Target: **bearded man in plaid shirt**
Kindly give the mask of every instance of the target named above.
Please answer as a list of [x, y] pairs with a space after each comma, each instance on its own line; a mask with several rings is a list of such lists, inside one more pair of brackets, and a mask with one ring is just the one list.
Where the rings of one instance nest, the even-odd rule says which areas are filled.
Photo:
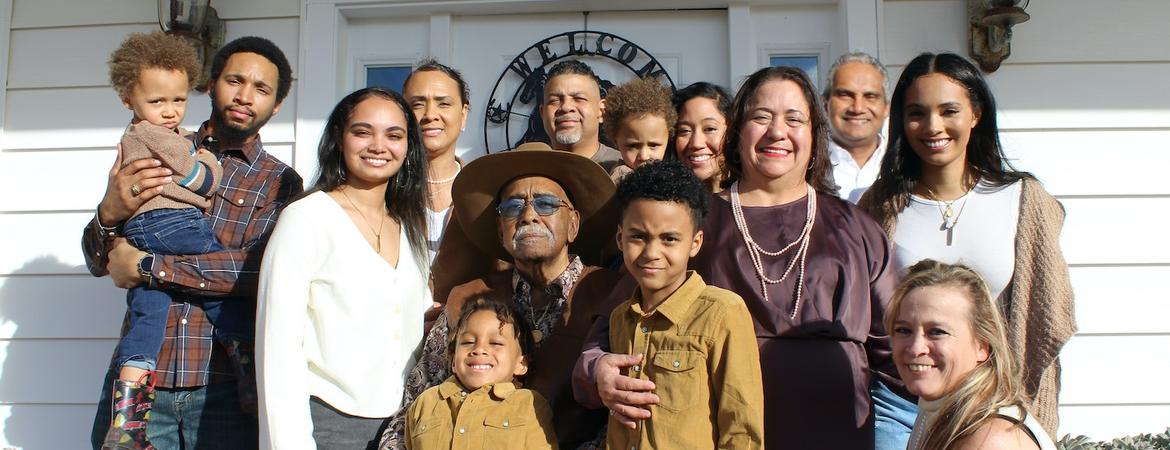
[[[162, 192], [162, 185], [173, 182], [170, 171], [153, 158], [136, 161], [121, 169], [121, 155], [111, 170], [107, 189], [95, 215], [84, 230], [82, 244], [89, 271], [96, 276], [109, 275], [117, 286], [128, 289], [140, 285], [165, 290], [172, 296], [163, 346], [158, 356], [154, 408], [147, 426], [147, 437], [158, 450], [189, 448], [245, 449], [257, 447], [257, 419], [243, 411], [256, 396], [248, 387], [252, 372], [239, 377], [229, 360], [227, 350], [213, 336], [213, 327], [200, 306], [205, 299], [248, 303], [244, 309], [254, 311], [260, 260], [280, 210], [304, 188], [300, 175], [265, 151], [257, 132], [279, 109], [291, 86], [291, 68], [283, 52], [266, 38], [244, 37], [226, 44], [214, 57], [209, 85], [213, 113], [193, 137], [196, 144], [214, 153], [223, 167], [223, 180], [207, 213], [212, 229], [225, 250], [195, 255], [146, 254], [130, 245], [120, 235], [120, 226], [140, 205]], [[106, 377], [91, 439], [95, 449], [101, 448], [110, 420], [112, 369]], [[254, 324], [254, 316], [243, 320]]]

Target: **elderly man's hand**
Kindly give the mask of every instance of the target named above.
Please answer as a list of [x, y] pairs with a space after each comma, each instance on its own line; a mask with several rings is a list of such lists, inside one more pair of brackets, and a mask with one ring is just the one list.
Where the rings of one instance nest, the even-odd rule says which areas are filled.
[[116, 160], [110, 171], [106, 191], [98, 207], [98, 219], [104, 226], [115, 226], [127, 220], [143, 204], [161, 193], [164, 185], [172, 182], [170, 169], [163, 167], [161, 161], [151, 158], [140, 159], [121, 167], [123, 161], [121, 147], [119, 144]]
[[608, 353], [598, 359], [595, 368], [598, 392], [603, 403], [619, 423], [630, 429], [636, 429], [638, 420], [645, 420], [651, 418], [651, 413], [646, 407], [659, 402], [659, 397], [653, 393], [656, 385], [651, 381], [628, 377], [621, 374], [621, 369], [631, 367], [642, 363], [643, 355], [628, 355]]
[[120, 288], [128, 289], [141, 285], [144, 281], [138, 270], [140, 260], [148, 254], [131, 245], [123, 238], [117, 238], [109, 252], [109, 262], [107, 266], [110, 276], [116, 286]]

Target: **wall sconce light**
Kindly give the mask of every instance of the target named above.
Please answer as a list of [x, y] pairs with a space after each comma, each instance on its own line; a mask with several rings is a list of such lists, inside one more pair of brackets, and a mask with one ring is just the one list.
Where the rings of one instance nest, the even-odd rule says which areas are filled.
[[998, 69], [1003, 60], [1009, 57], [1012, 34], [1011, 30], [1014, 25], [1030, 20], [1030, 15], [1024, 11], [1030, 0], [968, 0], [968, 12], [970, 25], [969, 44], [970, 56], [977, 61], [983, 71], [990, 73]]
[[196, 49], [202, 72], [194, 88], [200, 92], [206, 92], [208, 86], [207, 81], [210, 75], [210, 65], [213, 56], [224, 43], [224, 22], [219, 18], [215, 9], [210, 6], [210, 0], [158, 0], [159, 24], [162, 31], [168, 34], [182, 37]]

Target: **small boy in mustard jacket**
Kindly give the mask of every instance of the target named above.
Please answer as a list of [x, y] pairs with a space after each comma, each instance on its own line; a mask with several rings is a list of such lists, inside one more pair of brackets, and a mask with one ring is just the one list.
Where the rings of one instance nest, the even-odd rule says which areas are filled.
[[615, 353], [644, 355], [643, 364], [632, 366], [626, 376], [653, 381], [660, 403], [650, 406], [651, 418], [637, 423], [635, 429], [627, 429], [611, 416], [606, 443], [609, 449], [762, 449], [764, 440], [762, 378], [753, 320], [741, 297], [730, 291], [707, 285], [699, 274], [687, 270], [689, 261], [703, 245], [702, 221], [708, 209], [709, 192], [684, 164], [676, 160], [644, 163], [621, 181], [614, 196], [623, 214], [617, 239], [626, 268], [638, 284], [630, 299], [613, 310], [610, 319], [610, 344]]
[[553, 431], [551, 407], [538, 392], [517, 387], [514, 380], [528, 372], [527, 355], [531, 353], [530, 329], [526, 322], [509, 306], [499, 302], [480, 299], [464, 306], [448, 347], [454, 375], [442, 383], [423, 392], [409, 407], [405, 424], [406, 447], [410, 450], [469, 448], [557, 449], [557, 441]]

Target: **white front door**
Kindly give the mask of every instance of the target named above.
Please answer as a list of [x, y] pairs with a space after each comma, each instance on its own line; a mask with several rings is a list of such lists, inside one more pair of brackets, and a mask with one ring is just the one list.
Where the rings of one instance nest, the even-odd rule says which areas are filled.
[[[697, 81], [707, 81], [728, 86], [728, 36], [726, 10], [690, 10], [686, 11], [642, 11], [452, 16], [450, 20], [451, 57], [446, 63], [462, 72], [471, 89], [471, 116], [459, 142], [459, 153], [466, 159], [507, 148], [541, 130], [538, 122], [530, 122], [529, 118], [540, 100], [541, 74], [559, 61], [574, 57], [587, 62], [607, 84], [620, 84], [638, 73], [660, 73], [679, 88]], [[409, 66], [413, 61], [429, 56], [431, 19], [428, 15], [409, 18], [377, 19], [350, 22], [344, 41], [347, 50], [349, 90], [364, 87], [368, 67]]]

